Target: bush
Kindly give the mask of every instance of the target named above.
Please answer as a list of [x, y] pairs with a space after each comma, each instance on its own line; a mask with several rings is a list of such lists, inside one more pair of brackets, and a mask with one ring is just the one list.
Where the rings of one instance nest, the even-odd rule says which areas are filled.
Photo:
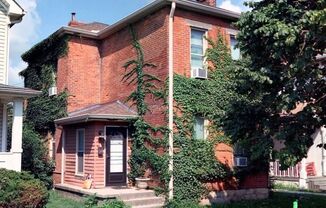
[[184, 207], [189, 208], [202, 208], [202, 206], [200, 206], [200, 205], [193, 202], [189, 202], [183, 201], [182, 202], [178, 201], [169, 201], [165, 206], [165, 208], [186, 208]]
[[13, 208], [39, 208], [44, 207], [48, 200], [49, 195], [45, 186], [40, 180], [34, 178], [33, 176], [26, 172], [21, 172], [21, 173], [9, 170], [4, 169], [0, 169], [1, 180], [0, 181], [0, 207]]
[[31, 124], [25, 122], [23, 130], [23, 144], [22, 165], [22, 169], [25, 171], [31, 172], [36, 178], [41, 180], [45, 184], [48, 189], [51, 189], [53, 184], [52, 179], [52, 175], [54, 168], [54, 164], [50, 158], [49, 160], [47, 148], [43, 142], [42, 138], [34, 129]]
[[106, 201], [103, 205], [97, 207], [100, 208], [127, 208], [131, 207], [125, 204], [121, 201], [115, 200], [108, 200], [110, 201]]

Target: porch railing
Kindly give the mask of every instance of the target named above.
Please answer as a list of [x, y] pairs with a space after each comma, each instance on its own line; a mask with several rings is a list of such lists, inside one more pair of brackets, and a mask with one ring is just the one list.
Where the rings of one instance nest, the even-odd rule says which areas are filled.
[[270, 172], [271, 176], [278, 177], [296, 178], [299, 178], [300, 176], [301, 164], [300, 162], [296, 165], [285, 170], [281, 170], [279, 161], [273, 161], [275, 162], [270, 162]]

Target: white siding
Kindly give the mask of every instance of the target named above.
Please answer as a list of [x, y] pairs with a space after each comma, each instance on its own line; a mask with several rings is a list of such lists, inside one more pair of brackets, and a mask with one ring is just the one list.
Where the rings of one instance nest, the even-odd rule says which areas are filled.
[[4, 120], [3, 115], [3, 105], [4, 104], [0, 103], [0, 153], [2, 150], [2, 146], [4, 142], [2, 138], [3, 138], [2, 134], [3, 130], [2, 132], [3, 126], [3, 118]]
[[0, 84], [7, 84], [7, 79], [8, 61], [8, 17], [5, 12], [4, 8], [0, 5]]

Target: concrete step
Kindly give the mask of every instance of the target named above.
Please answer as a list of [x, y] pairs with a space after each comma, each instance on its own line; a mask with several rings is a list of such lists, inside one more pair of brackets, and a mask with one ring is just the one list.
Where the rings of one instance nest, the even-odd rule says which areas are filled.
[[122, 200], [127, 200], [137, 198], [144, 198], [155, 197], [155, 193], [152, 191], [135, 191], [137, 192], [129, 193], [122, 193], [118, 195], [117, 194], [117, 198], [121, 199]]
[[160, 197], [145, 197], [147, 198], [143, 197], [145, 198], [137, 198], [125, 200], [123, 200], [127, 205], [134, 206], [138, 206], [151, 205], [164, 204], [165, 200], [164, 198]]
[[164, 203], [160, 204], [156, 204], [148, 205], [132, 206], [132, 208], [163, 208], [164, 207]]

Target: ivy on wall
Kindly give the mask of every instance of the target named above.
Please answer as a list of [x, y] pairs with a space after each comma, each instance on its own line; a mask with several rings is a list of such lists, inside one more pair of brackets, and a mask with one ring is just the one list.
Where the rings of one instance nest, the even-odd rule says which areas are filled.
[[49, 132], [53, 134], [55, 130], [54, 120], [66, 116], [67, 96], [68, 96], [67, 92], [62, 92], [55, 96], [48, 96], [48, 89], [55, 85], [56, 80], [55, 79], [58, 59], [66, 54], [68, 49], [67, 45], [68, 37], [60, 37], [56, 35], [53, 35], [37, 44], [21, 56], [23, 60], [28, 63], [28, 67], [19, 74], [24, 77], [25, 87], [43, 91], [41, 95], [37, 97], [31, 98], [28, 101], [28, 105], [26, 111], [26, 118], [34, 127], [37, 132], [43, 135]]
[[[163, 95], [159, 88], [155, 85], [161, 82], [156, 76], [144, 72], [144, 68], [150, 70], [156, 67], [154, 64], [145, 62], [143, 50], [137, 38], [136, 32], [134, 31], [133, 26], [130, 26], [130, 32], [132, 39], [132, 45], [136, 53], [136, 58], [127, 62], [124, 66], [126, 72], [122, 80], [127, 84], [136, 86], [135, 90], [130, 95], [126, 100], [129, 101], [136, 105], [139, 117], [134, 123], [134, 127], [131, 157], [129, 161], [131, 169], [129, 176], [130, 180], [134, 182], [135, 178], [144, 176], [146, 170], [151, 168], [153, 175], [159, 175], [162, 182], [165, 185], [168, 177], [167, 167], [168, 163], [168, 156], [164, 153], [159, 155], [156, 151], [157, 148], [161, 147], [166, 150], [166, 138], [167, 130], [163, 127], [154, 127], [145, 121], [144, 117], [149, 110], [148, 105], [145, 101], [146, 96], [151, 95], [156, 99], [163, 99]], [[154, 138], [152, 134], [159, 131], [163, 136], [163, 138]]]
[[[207, 191], [204, 184], [211, 181], [223, 181], [229, 179], [233, 174], [229, 167], [217, 161], [214, 150], [216, 143], [231, 143], [230, 139], [224, 135], [222, 130], [223, 122], [223, 118], [231, 100], [237, 97], [236, 93], [234, 92], [235, 86], [232, 80], [233, 73], [231, 73], [233, 62], [230, 55], [229, 50], [222, 35], [218, 35], [217, 41], [207, 39], [210, 46], [206, 52], [206, 59], [213, 64], [209, 69], [209, 78], [205, 80], [195, 79], [177, 75], [174, 76], [174, 96], [177, 112], [175, 112], [174, 119], [176, 130], [174, 137], [175, 146], [180, 150], [174, 154], [174, 193], [176, 201], [197, 202]], [[195, 116], [199, 115], [210, 121], [208, 128], [209, 136], [206, 140], [199, 140], [194, 138], [194, 130]]]

